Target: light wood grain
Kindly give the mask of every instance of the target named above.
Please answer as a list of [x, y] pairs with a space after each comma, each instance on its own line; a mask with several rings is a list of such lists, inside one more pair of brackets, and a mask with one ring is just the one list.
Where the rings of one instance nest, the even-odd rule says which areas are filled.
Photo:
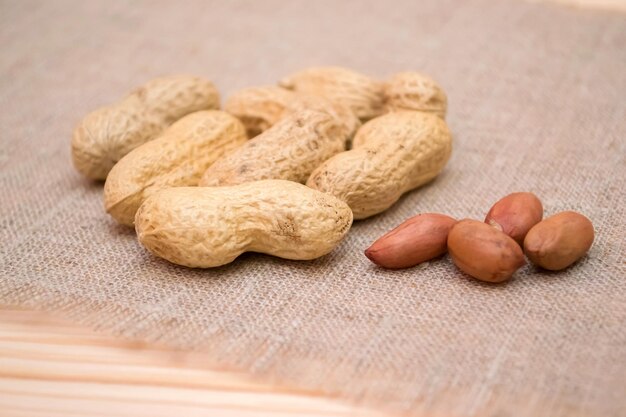
[[3, 417], [16, 416], [168, 416], [216, 416], [223, 417], [310, 416], [338, 417], [343, 416], [383, 416], [376, 412], [343, 404], [318, 395], [290, 390], [257, 382], [242, 374], [207, 368], [204, 355], [187, 352], [169, 351], [107, 337], [49, 314], [4, 308], [0, 310], [0, 412]]
[[550, 2], [559, 3], [566, 6], [571, 7], [586, 9], [596, 9], [600, 10], [613, 11], [626, 12], [626, 0], [526, 0], [532, 2], [541, 3]]

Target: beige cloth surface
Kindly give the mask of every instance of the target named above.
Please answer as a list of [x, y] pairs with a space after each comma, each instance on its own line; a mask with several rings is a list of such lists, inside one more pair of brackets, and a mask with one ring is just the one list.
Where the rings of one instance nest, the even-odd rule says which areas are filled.
[[[419, 416], [626, 416], [626, 277], [625, 250], [626, 16], [510, 1], [323, 1], [172, 2], [18, 1], [0, 3], [0, 127], [0, 303], [61, 310], [87, 324], [128, 337], [210, 352], [216, 365], [248, 370], [262, 378]], [[70, 131], [84, 114], [125, 94], [130, 88], [158, 75], [189, 72], [213, 79], [225, 96], [241, 87], [272, 83], [293, 70], [324, 64], [344, 65], [381, 78], [401, 70], [421, 70], [435, 77], [449, 93], [448, 122], [455, 135], [453, 156], [444, 173], [433, 183], [408, 195], [386, 213], [355, 224], [345, 241], [332, 254], [312, 262], [292, 262], [257, 254], [246, 254], [229, 266], [204, 271], [181, 268], [150, 256], [138, 243], [132, 231], [116, 225], [102, 210], [102, 185], [88, 182], [72, 169], [69, 156]], [[432, 211], [482, 219], [491, 204], [508, 192], [528, 190], [542, 197], [547, 215], [566, 209], [580, 211], [593, 220], [598, 236], [587, 258], [562, 273], [546, 273], [526, 265], [508, 285], [486, 285], [464, 276], [445, 258], [404, 271], [387, 271], [374, 267], [361, 253], [375, 238], [413, 214]]]

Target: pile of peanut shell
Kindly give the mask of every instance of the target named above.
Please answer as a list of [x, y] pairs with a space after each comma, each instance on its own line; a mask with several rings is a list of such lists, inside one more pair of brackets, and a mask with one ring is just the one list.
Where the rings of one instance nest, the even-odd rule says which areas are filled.
[[401, 72], [383, 82], [341, 67], [316, 67], [297, 72], [270, 86], [245, 88], [230, 95], [220, 111], [220, 96], [212, 82], [198, 77], [176, 76], [155, 79], [138, 88], [122, 100], [88, 114], [75, 129], [71, 143], [73, 164], [89, 179], [104, 180], [104, 208], [119, 224], [135, 227], [139, 241], [153, 254], [180, 265], [205, 268], [225, 265], [247, 250], [295, 260], [313, 259], [329, 253], [347, 234], [354, 219], [363, 219], [385, 211], [405, 193], [433, 180], [445, 166], [451, 154], [452, 138], [444, 119], [448, 100], [441, 87], [429, 77], [415, 72]]
[[563, 211], [543, 220], [543, 205], [537, 196], [528, 192], [519, 192], [508, 195], [494, 204], [487, 214], [484, 222], [468, 219], [458, 221], [446, 215], [433, 213], [420, 214], [410, 218], [374, 242], [365, 252], [366, 256], [377, 265], [393, 269], [408, 268], [441, 256], [448, 251], [454, 264], [465, 273], [479, 280], [489, 282], [500, 282], [508, 280], [519, 269], [526, 264], [524, 253], [532, 263], [547, 270], [556, 271], [567, 268], [585, 255], [592, 245], [594, 238], [594, 229], [590, 220], [583, 215], [572, 211]]

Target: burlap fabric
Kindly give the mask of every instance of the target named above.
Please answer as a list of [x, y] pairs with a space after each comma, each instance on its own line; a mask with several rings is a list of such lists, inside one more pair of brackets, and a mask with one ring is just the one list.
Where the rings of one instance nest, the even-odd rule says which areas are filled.
[[[264, 1], [232, 2], [4, 1], [0, 4], [1, 196], [0, 303], [59, 310], [104, 331], [176, 347], [204, 350], [215, 365], [247, 370], [262, 378], [418, 416], [624, 416], [626, 412], [626, 280], [625, 251], [626, 16], [512, 1]], [[215, 270], [189, 270], [152, 257], [137, 243], [133, 231], [116, 225], [102, 210], [102, 186], [83, 179], [70, 165], [69, 144], [72, 128], [86, 112], [119, 98], [132, 87], [163, 73], [193, 73], [213, 78], [225, 96], [241, 87], [272, 83], [291, 71], [318, 64], [344, 65], [381, 78], [403, 69], [421, 70], [437, 78], [449, 94], [448, 122], [455, 135], [453, 158], [437, 181], [408, 195], [386, 213], [355, 224], [347, 239], [331, 254], [313, 262], [293, 262], [261, 255], [245, 255], [232, 264]], [[598, 236], [588, 257], [562, 273], [546, 273], [527, 265], [506, 285], [486, 285], [462, 275], [446, 258], [404, 271], [384, 271], [371, 264], [361, 253], [375, 238], [413, 214], [432, 211], [482, 219], [491, 204], [506, 193], [531, 190], [543, 199], [547, 215], [566, 209], [581, 211], [593, 220]]]

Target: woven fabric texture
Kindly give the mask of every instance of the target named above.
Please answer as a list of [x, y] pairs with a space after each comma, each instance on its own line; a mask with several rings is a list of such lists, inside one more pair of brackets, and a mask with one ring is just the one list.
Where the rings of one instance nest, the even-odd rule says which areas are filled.
[[[101, 330], [168, 346], [206, 351], [214, 365], [246, 370], [261, 378], [416, 416], [616, 416], [626, 415], [626, 269], [624, 247], [626, 208], [626, 15], [557, 6], [498, 0], [362, 1], [36, 1], [0, 1], [0, 188], [0, 303], [57, 310]], [[454, 155], [438, 180], [407, 195], [384, 214], [356, 223], [346, 239], [329, 255], [311, 262], [288, 261], [257, 254], [245, 254], [230, 265], [212, 270], [193, 270], [175, 266], [150, 255], [139, 245], [133, 231], [118, 225], [103, 212], [102, 185], [84, 180], [71, 166], [69, 147], [72, 128], [88, 111], [117, 100], [133, 87], [163, 74], [190, 73], [212, 78], [224, 96], [246, 86], [272, 84], [290, 72], [314, 65], [343, 65], [382, 79], [400, 70], [420, 70], [442, 83], [449, 96], [448, 122], [454, 134]], [[506, 285], [486, 285], [461, 274], [447, 257], [398, 272], [378, 269], [362, 253], [381, 234], [418, 212], [437, 212], [482, 219], [493, 202], [513, 191], [532, 191], [542, 198], [547, 216], [562, 210], [581, 211], [593, 221], [598, 236], [588, 256], [562, 273], [545, 273], [528, 264]]]

